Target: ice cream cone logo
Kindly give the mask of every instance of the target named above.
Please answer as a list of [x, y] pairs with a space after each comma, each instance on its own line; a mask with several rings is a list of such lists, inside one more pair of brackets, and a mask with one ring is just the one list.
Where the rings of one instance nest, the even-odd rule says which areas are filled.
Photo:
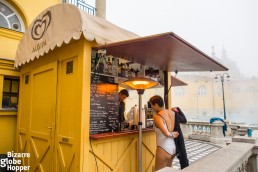
[[34, 40], [38, 40], [41, 39], [46, 32], [49, 26], [50, 26], [51, 20], [51, 13], [52, 12], [48, 11], [41, 17], [43, 18], [35, 20], [31, 30], [31, 35]]

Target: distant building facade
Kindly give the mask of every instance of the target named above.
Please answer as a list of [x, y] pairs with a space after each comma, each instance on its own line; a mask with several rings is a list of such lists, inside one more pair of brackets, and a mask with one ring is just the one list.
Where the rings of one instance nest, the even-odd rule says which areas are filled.
[[225, 73], [229, 74], [230, 78], [224, 77], [224, 94], [225, 100], [226, 118], [231, 122], [242, 122], [251, 124], [258, 123], [258, 121], [255, 122], [253, 119], [258, 118], [258, 78], [251, 77], [253, 78], [244, 77], [241, 73], [235, 62], [229, 59], [227, 56], [226, 50], [223, 47], [221, 58], [216, 57], [214, 50], [213, 48], [212, 57], [213, 58], [229, 68], [229, 72], [206, 72], [178, 73], [177, 77], [182, 80], [189, 85], [181, 87], [176, 87], [172, 89], [172, 95], [173, 99], [172, 106], [179, 106], [184, 110], [186, 114], [189, 119], [208, 120], [212, 117], [217, 117], [224, 118], [223, 102], [222, 85], [220, 78], [214, 79], [217, 74], [223, 75]]

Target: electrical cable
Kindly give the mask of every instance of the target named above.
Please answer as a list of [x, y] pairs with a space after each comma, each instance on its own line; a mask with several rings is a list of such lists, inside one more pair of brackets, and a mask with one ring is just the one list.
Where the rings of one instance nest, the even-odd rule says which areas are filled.
[[90, 145], [92, 152], [93, 155], [95, 160], [97, 171], [98, 172], [99, 172], [98, 167], [97, 159], [92, 146], [91, 139], [90, 141]]
[[[167, 97], [170, 90], [172, 86], [172, 84], [171, 84], [165, 96], [166, 97]], [[175, 79], [176, 77], [178, 72], [179, 71], [175, 70]]]

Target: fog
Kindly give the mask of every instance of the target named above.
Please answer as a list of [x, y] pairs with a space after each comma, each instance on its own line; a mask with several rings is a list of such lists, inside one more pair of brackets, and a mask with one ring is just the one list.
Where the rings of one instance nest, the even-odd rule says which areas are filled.
[[252, 0], [196, 0], [192, 1], [186, 0], [162, 0], [156, 1], [140, 0], [107, 0], [107, 19], [115, 24], [142, 36], [143, 36], [172, 31], [205, 53], [211, 56], [213, 45], [216, 54], [220, 56], [223, 48], [226, 50], [229, 58], [235, 61], [241, 72], [248, 77], [254, 76], [258, 77], [258, 70], [256, 70], [256, 64], [258, 64], [258, 9], [258, 0]]
[[[257, 68], [258, 60], [258, 0], [196, 0], [192, 1], [186, 0], [158, 0], [153, 1], [145, 0], [106, 0], [106, 19], [119, 26], [142, 36], [144, 36], [166, 32], [173, 32], [197, 48], [229, 68], [229, 73], [231, 76], [230, 82], [225, 83], [225, 100], [227, 116], [231, 121], [258, 124], [258, 112], [257, 108], [258, 98], [258, 72]], [[173, 106], [181, 106], [189, 116], [194, 118], [203, 117], [209, 118], [215, 116], [223, 117], [222, 96], [215, 94], [222, 89], [220, 82], [215, 88], [211, 89], [208, 84], [214, 84], [215, 73], [205, 75], [208, 85], [205, 85], [207, 93], [212, 94], [202, 102], [202, 98], [198, 96], [198, 85], [192, 86], [192, 80], [179, 73], [177, 77], [188, 83], [188, 86], [182, 88], [186, 93], [183, 98], [173, 96]], [[210, 105], [205, 104], [206, 101], [217, 102]], [[171, 94], [174, 95], [177, 88], [172, 88]], [[195, 105], [198, 98], [198, 107]], [[190, 106], [184, 103], [188, 101]], [[194, 78], [198, 81], [198, 76]], [[191, 90], [191, 93], [185, 90]], [[202, 79], [198, 82], [202, 83]], [[226, 55], [226, 58], [222, 58]]]

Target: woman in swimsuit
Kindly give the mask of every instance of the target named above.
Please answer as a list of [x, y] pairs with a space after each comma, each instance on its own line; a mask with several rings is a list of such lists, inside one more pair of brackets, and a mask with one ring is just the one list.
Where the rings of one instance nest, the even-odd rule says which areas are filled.
[[175, 124], [175, 114], [174, 112], [170, 110], [164, 109], [164, 102], [162, 97], [156, 95], [156, 96], [151, 97], [149, 101], [153, 110], [157, 112], [157, 113], [154, 117], [155, 130], [156, 134], [156, 142], [157, 146], [156, 153], [155, 166], [155, 170], [157, 170], [161, 169], [165, 167], [171, 167], [172, 165], [173, 158], [175, 157], [176, 153], [176, 148], [174, 138], [177, 138], [179, 134], [178, 132], [173, 132]]

